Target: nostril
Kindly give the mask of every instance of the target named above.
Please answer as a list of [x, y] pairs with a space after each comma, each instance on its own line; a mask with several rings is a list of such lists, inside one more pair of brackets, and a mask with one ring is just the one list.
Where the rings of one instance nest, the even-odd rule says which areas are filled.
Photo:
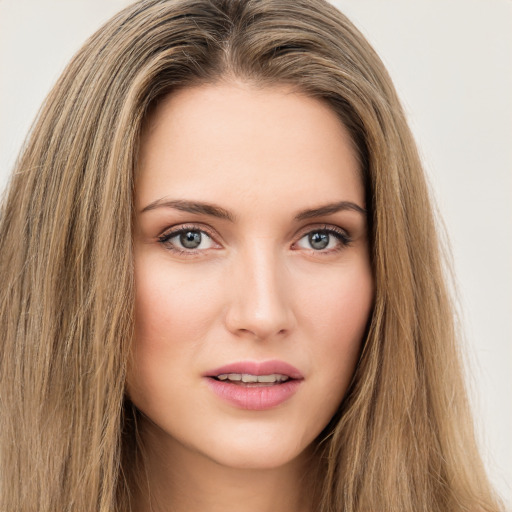
[[283, 337], [288, 333], [288, 329], [279, 329], [276, 333], [274, 330], [266, 328], [263, 326], [259, 326], [253, 329], [243, 328], [235, 330], [234, 334], [240, 337], [245, 337], [252, 338], [259, 341], [265, 340], [269, 338], [278, 337]]

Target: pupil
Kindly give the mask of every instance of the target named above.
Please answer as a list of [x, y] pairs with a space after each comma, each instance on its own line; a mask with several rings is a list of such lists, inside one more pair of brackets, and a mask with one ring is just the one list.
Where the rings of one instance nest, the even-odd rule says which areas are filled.
[[199, 232], [189, 231], [180, 235], [180, 242], [185, 248], [194, 249], [200, 245], [201, 241], [201, 235]]
[[325, 233], [318, 232], [311, 234], [309, 236], [309, 241], [311, 245], [314, 249], [320, 250], [325, 248], [328, 246], [329, 240], [329, 234]]

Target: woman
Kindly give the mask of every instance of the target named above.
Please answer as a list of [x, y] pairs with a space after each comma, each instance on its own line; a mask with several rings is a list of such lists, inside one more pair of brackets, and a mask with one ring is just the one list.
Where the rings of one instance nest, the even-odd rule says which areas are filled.
[[456, 339], [428, 195], [416, 149], [388, 75], [373, 50], [344, 16], [322, 1], [149, 1], [139, 2], [121, 12], [91, 38], [73, 60], [46, 101], [13, 178], [1, 217], [2, 340], [1, 403], [2, 510], [218, 510], [231, 505], [243, 510], [499, 510], [477, 454], [458, 360]]

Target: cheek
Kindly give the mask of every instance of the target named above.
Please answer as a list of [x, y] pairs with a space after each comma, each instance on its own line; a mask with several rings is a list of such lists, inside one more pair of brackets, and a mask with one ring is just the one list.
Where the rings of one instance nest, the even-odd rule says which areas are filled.
[[330, 340], [337, 347], [341, 348], [350, 345], [359, 344], [364, 333], [372, 309], [374, 293], [373, 279], [369, 262], [365, 259], [361, 258], [343, 268], [331, 269], [323, 275], [316, 275], [314, 280], [308, 287], [304, 289], [299, 300], [301, 311], [302, 320], [311, 330], [315, 330], [320, 333], [320, 339]]
[[[213, 286], [191, 268], [176, 270], [166, 261], [153, 257], [145, 258], [143, 254], [135, 263], [135, 330], [127, 376], [127, 391], [134, 400], [134, 393], [145, 395], [145, 401], [157, 396], [157, 388], [174, 377], [179, 378], [179, 372], [186, 368], [192, 368], [200, 344], [218, 317], [219, 296], [213, 298], [211, 290], [218, 290], [219, 286]], [[205, 296], [205, 290], [211, 292]]]
[[151, 258], [147, 261], [142, 261], [136, 265], [135, 272], [136, 279], [135, 322], [136, 331], [135, 336], [136, 344], [156, 348], [161, 348], [172, 345], [169, 341], [186, 340], [187, 344], [194, 343], [215, 319], [218, 307], [219, 295], [215, 292], [220, 288], [212, 283], [206, 272], [204, 276], [191, 266], [187, 269], [181, 268], [177, 270], [165, 260], [160, 262], [158, 258]]
[[[362, 264], [352, 266], [344, 271], [334, 272], [324, 281], [317, 281], [317, 286], [310, 288], [306, 305], [303, 310], [303, 322], [309, 328], [308, 337], [311, 341], [309, 348], [311, 360], [316, 361], [317, 368], [315, 373], [322, 382], [325, 392], [322, 396], [334, 406], [334, 412], [342, 399], [353, 375], [360, 353], [368, 322], [373, 307], [374, 287], [369, 262], [362, 260]], [[301, 301], [306, 301], [306, 296]]]

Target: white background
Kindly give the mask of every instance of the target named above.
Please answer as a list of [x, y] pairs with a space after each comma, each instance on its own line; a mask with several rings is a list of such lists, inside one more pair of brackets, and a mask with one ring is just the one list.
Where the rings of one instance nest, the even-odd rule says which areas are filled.
[[[491, 479], [512, 508], [512, 133], [512, 0], [336, 0], [336, 5], [350, 17], [375, 47], [387, 66], [403, 101], [451, 240], [470, 364], [472, 396], [482, 448]], [[22, 141], [43, 99], [69, 59], [87, 37], [115, 12], [129, 3], [125, 0], [0, 0], [0, 191], [4, 187]]]

